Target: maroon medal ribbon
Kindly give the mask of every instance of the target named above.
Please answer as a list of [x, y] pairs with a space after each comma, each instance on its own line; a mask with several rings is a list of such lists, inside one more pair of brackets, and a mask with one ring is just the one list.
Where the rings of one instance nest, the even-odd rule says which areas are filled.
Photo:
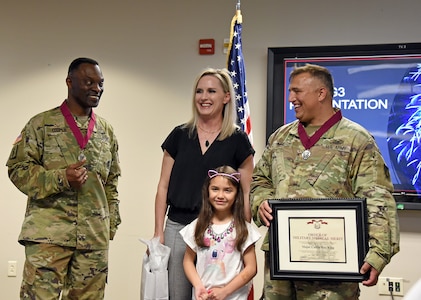
[[95, 125], [96, 119], [93, 110], [91, 110], [91, 116], [88, 126], [87, 132], [85, 136], [82, 135], [82, 133], [76, 123], [71, 112], [70, 111], [66, 103], [66, 101], [64, 101], [60, 107], [60, 109], [64, 117], [79, 145], [81, 150], [85, 149], [86, 146], [92, 134]]
[[309, 149], [316, 144], [324, 133], [325, 133], [333, 126], [342, 119], [342, 115], [340, 110], [338, 110], [335, 114], [324, 123], [311, 137], [308, 136], [302, 123], [300, 122], [299, 121], [298, 128], [298, 134], [302, 144], [304, 146], [305, 150], [302, 154], [303, 159], [307, 159], [310, 157], [311, 153]]

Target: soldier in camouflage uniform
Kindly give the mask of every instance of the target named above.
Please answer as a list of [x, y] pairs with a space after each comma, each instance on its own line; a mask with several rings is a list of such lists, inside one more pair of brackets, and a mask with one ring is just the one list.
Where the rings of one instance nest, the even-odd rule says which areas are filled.
[[[380, 273], [389, 262], [392, 256], [399, 251], [399, 229], [395, 202], [391, 193], [393, 188], [388, 170], [373, 138], [370, 133], [359, 125], [341, 116], [341, 110], [332, 107], [333, 87], [333, 79], [328, 70], [319, 66], [307, 65], [295, 69], [291, 74], [289, 87], [290, 95], [288, 101], [294, 105], [297, 120], [278, 129], [271, 135], [261, 158], [254, 169], [251, 191], [251, 201], [253, 218], [258, 226], [269, 226], [272, 219], [271, 210], [266, 199], [281, 198], [366, 198], [368, 213], [369, 249], [360, 272], [364, 274], [370, 272], [368, 278], [361, 283], [367, 286], [372, 286], [376, 284]], [[284, 280], [271, 280], [269, 271], [270, 261], [268, 239], [267, 234], [261, 249], [265, 251], [264, 300], [288, 300], [292, 299], [307, 300], [325, 299], [334, 300], [351, 300], [359, 298], [359, 284], [354, 282], [343, 282]]]
[[28, 196], [26, 212], [19, 239], [20, 243], [24, 245], [26, 258], [20, 295], [21, 299], [59, 299], [61, 293], [63, 299], [103, 299], [108, 269], [108, 256], [109, 240], [113, 239], [120, 221], [117, 185], [120, 172], [118, 157], [118, 144], [111, 125], [104, 119], [94, 114], [92, 108], [98, 106], [103, 90], [103, 77], [97, 61], [86, 58], [77, 58], [70, 64], [67, 78], [68, 96], [61, 106], [36, 115], [27, 123], [14, 145], [7, 163], [9, 177], [19, 190]]

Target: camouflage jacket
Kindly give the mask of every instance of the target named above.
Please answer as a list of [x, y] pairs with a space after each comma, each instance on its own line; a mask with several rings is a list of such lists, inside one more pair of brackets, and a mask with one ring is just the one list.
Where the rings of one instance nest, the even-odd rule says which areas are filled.
[[93, 132], [84, 152], [87, 161], [85, 166], [88, 170], [88, 180], [79, 191], [72, 189], [66, 178], [66, 168], [71, 164], [76, 163], [81, 150], [62, 114], [59, 107], [53, 109], [34, 116], [26, 125], [13, 146], [7, 164], [9, 177], [18, 189], [28, 196], [25, 216], [19, 238], [19, 242], [23, 244], [27, 241], [49, 243], [81, 249], [108, 249], [109, 241], [114, 235], [120, 222], [119, 206], [117, 186], [120, 169], [118, 158], [118, 144], [111, 125], [101, 117], [96, 116], [96, 123]]
[[[258, 209], [261, 203], [267, 199], [284, 198], [366, 198], [368, 214], [369, 251], [365, 258], [367, 262], [380, 272], [390, 260], [393, 255], [399, 251], [399, 226], [395, 202], [391, 193], [393, 189], [388, 169], [371, 134], [359, 125], [343, 117], [342, 120], [329, 129], [311, 149], [311, 156], [305, 161], [301, 155], [304, 149], [298, 135], [298, 121], [282, 126], [271, 135], [261, 158], [255, 166], [251, 188], [251, 202], [253, 219], [258, 226], [262, 226], [258, 213]], [[269, 251], [268, 238], [267, 234], [262, 246], [262, 250]]]

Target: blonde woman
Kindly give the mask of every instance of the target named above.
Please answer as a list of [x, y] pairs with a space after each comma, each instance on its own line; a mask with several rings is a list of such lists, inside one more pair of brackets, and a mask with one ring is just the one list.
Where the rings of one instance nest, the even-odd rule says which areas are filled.
[[179, 232], [186, 225], [196, 219], [201, 208], [202, 199], [201, 190], [209, 169], [214, 169], [219, 166], [226, 165], [238, 170], [242, 178], [241, 183], [244, 195], [244, 206], [246, 219], [250, 221], [251, 217], [249, 197], [254, 150], [248, 139], [247, 135], [236, 126], [235, 94], [230, 76], [227, 70], [208, 68], [198, 75], [194, 85], [192, 103], [193, 115], [191, 120], [184, 124], [175, 127], [162, 144], [163, 156], [160, 179], [158, 184], [155, 202], [155, 229], [154, 236], [159, 236], [162, 243], [172, 248], [168, 267], [169, 275], [169, 294], [171, 300], [182, 300], [191, 299], [192, 286], [184, 274], [183, 265], [183, 259], [186, 246]]

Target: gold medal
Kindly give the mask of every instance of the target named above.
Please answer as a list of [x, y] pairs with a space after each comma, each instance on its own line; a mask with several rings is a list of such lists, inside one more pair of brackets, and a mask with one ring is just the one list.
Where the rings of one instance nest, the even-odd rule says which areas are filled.
[[303, 151], [302, 153], [302, 157], [305, 161], [306, 160], [311, 156], [311, 153], [309, 149], [307, 149]]

